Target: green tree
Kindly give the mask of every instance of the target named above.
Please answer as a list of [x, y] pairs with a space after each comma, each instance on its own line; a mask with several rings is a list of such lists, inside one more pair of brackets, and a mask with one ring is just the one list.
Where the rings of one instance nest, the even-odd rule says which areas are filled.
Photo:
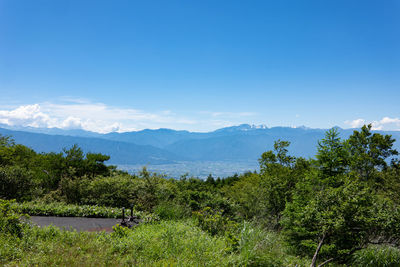
[[224, 188], [223, 190], [228, 197], [236, 203], [238, 203], [238, 211], [241, 217], [246, 219], [250, 219], [262, 217], [266, 217], [267, 196], [265, 188], [261, 186], [261, 178], [259, 174], [249, 173], [249, 174], [240, 176], [240, 179], [230, 186]]
[[392, 148], [395, 141], [390, 135], [382, 135], [378, 133], [371, 134], [372, 125], [370, 123], [368, 126], [364, 125], [361, 129], [361, 131], [354, 131], [348, 140], [351, 157], [351, 163], [350, 161], [351, 170], [357, 173], [360, 178], [366, 181], [376, 178], [376, 171], [385, 169], [388, 165], [386, 160], [393, 156], [398, 155], [398, 151]]
[[104, 162], [109, 160], [111, 156], [101, 154], [99, 153], [87, 153], [86, 156], [86, 173], [91, 174], [92, 178], [97, 175], [101, 175], [105, 176], [110, 174], [110, 170], [109, 169], [104, 163]]
[[69, 149], [64, 148], [63, 151], [65, 155], [64, 157], [65, 163], [65, 175], [69, 176], [70, 178], [74, 178], [83, 176], [84, 174], [85, 165], [84, 160], [84, 154], [81, 148], [76, 144], [75, 144]]
[[349, 161], [349, 155], [348, 148], [345, 142], [342, 141], [336, 128], [332, 128], [325, 133], [325, 138], [318, 142], [318, 152], [316, 156], [318, 164], [323, 174], [328, 177], [337, 175], [345, 173], [348, 169]]
[[278, 140], [274, 142], [274, 151], [267, 151], [262, 154], [260, 160], [259, 158], [260, 169], [262, 173], [267, 172], [268, 172], [278, 166], [289, 167], [291, 167], [294, 162], [295, 162], [295, 158], [291, 156], [288, 155], [288, 151], [287, 147], [290, 145], [290, 141], [281, 141], [279, 138]]
[[399, 232], [400, 212], [388, 200], [380, 199], [367, 185], [347, 179], [342, 186], [336, 187], [329, 187], [315, 193], [310, 184], [300, 183], [297, 191], [294, 196], [293, 202], [287, 204], [282, 222], [284, 226], [284, 234], [289, 245], [297, 254], [313, 256], [313, 262], [311, 266], [315, 266], [318, 257], [323, 264], [331, 261], [346, 263], [355, 251], [365, 248], [370, 244], [390, 243], [399, 238]]
[[8, 199], [29, 200], [31, 197], [31, 193], [35, 186], [33, 181], [33, 177], [32, 172], [23, 167], [17, 166], [7, 166], [5, 167], [0, 167], [0, 198]]
[[[294, 188], [299, 179], [299, 175], [304, 175], [304, 171], [303, 167], [307, 166], [305, 159], [297, 159], [289, 155], [287, 148], [291, 142], [278, 140], [274, 143], [274, 151], [268, 151], [263, 153], [259, 161], [260, 163], [260, 184], [258, 185], [261, 189], [263, 196], [258, 198], [264, 200], [260, 205], [264, 206], [264, 212], [260, 213], [269, 220], [272, 227], [279, 228], [281, 224], [279, 224], [282, 212], [284, 210], [286, 203], [291, 201]], [[299, 172], [300, 168], [303, 170]]]

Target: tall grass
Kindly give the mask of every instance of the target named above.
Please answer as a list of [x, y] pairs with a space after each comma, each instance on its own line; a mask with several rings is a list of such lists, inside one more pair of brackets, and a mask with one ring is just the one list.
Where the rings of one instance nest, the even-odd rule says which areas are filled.
[[24, 227], [23, 234], [20, 238], [10, 234], [0, 233], [0, 265], [15, 266], [24, 266], [28, 265], [49, 266], [296, 266], [309, 266], [309, 260], [292, 256], [286, 253], [285, 247], [278, 234], [265, 231], [248, 223], [244, 224], [239, 236], [239, 246], [233, 251], [230, 243], [225, 236], [211, 235], [195, 225], [190, 219], [184, 221], [163, 221], [140, 225], [132, 229], [121, 228], [110, 234], [104, 233], [98, 233], [62, 231], [54, 227]]
[[374, 267], [396, 267], [400, 266], [400, 249], [389, 246], [370, 246], [367, 248], [359, 251], [354, 254], [352, 264], [353, 266]]
[[123, 266], [128, 265], [145, 266], [228, 266], [233, 262], [237, 262], [238, 255], [231, 254], [224, 239], [220, 237], [213, 237], [198, 228], [184, 222], [168, 221], [164, 221], [157, 223], [140, 225], [134, 229], [127, 231], [126, 235], [100, 233], [76, 232], [62, 231], [53, 227], [40, 228], [36, 227], [26, 227], [21, 239], [12, 235], [0, 233], [0, 265], [16, 266], [35, 265], [43, 266], [47, 265], [78, 266]]
[[240, 261], [236, 265], [253, 266], [309, 266], [311, 260], [304, 258], [296, 257], [288, 254], [284, 241], [281, 238], [278, 233], [266, 230], [258, 226], [254, 226], [248, 222], [243, 222], [239, 238], [239, 257]]

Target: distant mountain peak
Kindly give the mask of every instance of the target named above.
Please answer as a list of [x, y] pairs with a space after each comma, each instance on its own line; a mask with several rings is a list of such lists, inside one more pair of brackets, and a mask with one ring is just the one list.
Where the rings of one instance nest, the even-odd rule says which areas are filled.
[[239, 124], [241, 125], [227, 127], [216, 130], [215, 132], [230, 132], [243, 131], [247, 131], [264, 129], [268, 129], [268, 127], [266, 125], [262, 124], [258, 125], [252, 124], [253, 125], [247, 124]]
[[312, 129], [312, 128], [304, 126], [305, 125], [300, 125], [302, 126], [297, 126], [293, 128], [306, 130]]
[[267, 125], [263, 124], [257, 125], [252, 124], [254, 125], [251, 125], [251, 128], [254, 129], [268, 129]]

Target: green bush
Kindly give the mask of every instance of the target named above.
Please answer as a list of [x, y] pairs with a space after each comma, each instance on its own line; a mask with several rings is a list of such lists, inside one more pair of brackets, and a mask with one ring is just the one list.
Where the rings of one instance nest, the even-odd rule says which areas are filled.
[[198, 226], [203, 230], [208, 232], [212, 235], [223, 234], [228, 231], [233, 231], [237, 230], [238, 224], [227, 217], [223, 216], [221, 211], [217, 211], [213, 210], [209, 207], [207, 207], [202, 210], [193, 213], [194, 217], [196, 220]]
[[134, 193], [136, 186], [136, 181], [130, 176], [119, 175], [119, 176], [102, 177], [98, 177], [85, 183], [81, 189], [84, 193], [81, 199], [81, 203], [93, 205], [107, 206], [118, 207], [128, 207], [132, 206]]
[[11, 166], [7, 167], [0, 167], [0, 198], [9, 199], [27, 200], [31, 198], [31, 193], [34, 186], [33, 177], [31, 171], [21, 167], [17, 166]]
[[202, 210], [197, 212], [193, 212], [194, 217], [197, 225], [204, 231], [208, 232], [212, 235], [224, 235], [229, 246], [229, 251], [235, 251], [238, 246], [238, 233], [239, 227], [238, 229], [239, 224], [231, 220], [227, 216], [222, 216], [222, 212], [213, 210], [209, 207], [207, 207]]
[[23, 224], [20, 217], [21, 217], [14, 205], [13, 206], [14, 201], [9, 201], [0, 199], [0, 232], [4, 234], [9, 234], [20, 237], [22, 233]]

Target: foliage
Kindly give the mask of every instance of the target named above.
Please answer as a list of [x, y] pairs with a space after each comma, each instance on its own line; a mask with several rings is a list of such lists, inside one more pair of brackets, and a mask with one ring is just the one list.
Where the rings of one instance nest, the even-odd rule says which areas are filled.
[[194, 217], [198, 226], [203, 230], [208, 232], [212, 235], [223, 234], [227, 231], [232, 230], [238, 227], [238, 224], [226, 217], [222, 216], [222, 212], [213, 210], [209, 206], [199, 211], [193, 212]]
[[382, 234], [386, 230], [381, 223], [376, 203], [377, 201], [368, 189], [353, 182], [347, 182], [342, 186], [335, 188], [329, 188], [323, 191], [316, 193], [314, 197], [309, 200], [308, 204], [303, 205], [303, 201], [296, 199], [303, 196], [296, 196], [295, 200], [286, 207], [284, 224], [285, 228], [285, 234], [290, 245], [297, 253], [305, 255], [312, 255], [316, 250], [319, 243], [323, 244], [320, 253], [320, 257], [326, 259], [344, 260], [356, 250], [364, 247]]
[[348, 151], [346, 142], [343, 142], [339, 136], [338, 130], [336, 128], [332, 128], [326, 132], [325, 138], [318, 142], [318, 152], [316, 156], [318, 164], [320, 168], [323, 175], [329, 177], [339, 175], [345, 173], [349, 164], [350, 156]]
[[261, 186], [261, 179], [260, 175], [254, 173], [250, 173], [245, 175], [241, 176], [239, 180], [230, 186], [227, 186], [222, 189], [225, 194], [228, 198], [233, 200], [237, 205], [237, 209], [239, 216], [245, 219], [251, 219], [265, 215], [265, 211], [266, 203], [268, 200], [268, 196], [265, 191], [265, 188]]
[[132, 181], [133, 177], [125, 175], [114, 175], [106, 177], [98, 176], [91, 179], [84, 177], [81, 179], [72, 179], [66, 178], [61, 181], [59, 191], [65, 198], [66, 202], [70, 203], [107, 206], [124, 207], [128, 207], [132, 206], [133, 198], [133, 190], [135, 189], [135, 185]]
[[0, 199], [0, 232], [4, 234], [8, 234], [13, 235], [19, 237], [21, 237], [23, 228], [23, 224], [20, 220], [21, 216], [17, 211], [13, 205], [12, 204], [16, 203], [13, 201], [9, 201]]
[[222, 215], [222, 212], [213, 210], [209, 207], [207, 207], [199, 211], [193, 212], [193, 215], [195, 219], [196, 225], [198, 225], [202, 230], [207, 232], [212, 235], [224, 235], [229, 246], [229, 250], [237, 250], [238, 246], [238, 230], [239, 225], [227, 217]]
[[23, 200], [30, 199], [34, 188], [34, 184], [32, 172], [24, 168], [17, 166], [8, 166], [4, 167], [0, 167], [0, 198], [9, 199], [14, 199]]
[[256, 213], [258, 217], [267, 220], [269, 226], [276, 229], [280, 227], [280, 221], [283, 210], [285, 209], [286, 203], [291, 201], [294, 189], [298, 180], [308, 172], [309, 164], [305, 159], [301, 158], [296, 159], [295, 157], [289, 156], [287, 147], [290, 145], [290, 142], [277, 140], [274, 145], [274, 151], [268, 151], [263, 153], [259, 161], [260, 163], [260, 172], [259, 183], [255, 185], [257, 192], [258, 200], [254, 203], [254, 207], [258, 207]]
[[382, 135], [378, 133], [371, 134], [372, 125], [370, 123], [368, 126], [364, 125], [361, 129], [361, 131], [356, 131], [349, 137], [348, 142], [350, 146], [351, 159], [350, 166], [353, 171], [357, 173], [360, 178], [367, 181], [375, 177], [377, 170], [382, 170], [387, 168], [387, 163], [385, 159], [398, 155], [398, 151], [392, 148], [394, 141], [390, 135]]

